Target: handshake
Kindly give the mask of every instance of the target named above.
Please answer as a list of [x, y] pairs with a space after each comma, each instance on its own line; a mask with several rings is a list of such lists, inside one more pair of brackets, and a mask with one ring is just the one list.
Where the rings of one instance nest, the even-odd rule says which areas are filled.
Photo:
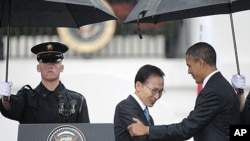
[[0, 82], [0, 97], [6, 96], [9, 97], [11, 93], [12, 82]]
[[245, 76], [237, 74], [235, 76], [234, 74], [231, 80], [232, 85], [234, 89], [238, 92], [240, 91], [238, 90], [244, 90], [245, 86], [245, 81], [246, 83], [245, 78]]

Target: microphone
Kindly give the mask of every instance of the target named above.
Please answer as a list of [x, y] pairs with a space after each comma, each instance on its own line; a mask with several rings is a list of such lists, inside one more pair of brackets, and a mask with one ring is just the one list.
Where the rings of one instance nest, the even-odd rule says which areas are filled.
[[71, 115], [75, 114], [76, 110], [77, 101], [75, 100], [71, 100], [70, 105], [70, 113]]
[[64, 104], [62, 100], [60, 100], [59, 103], [58, 108], [58, 112], [60, 115], [64, 115]]

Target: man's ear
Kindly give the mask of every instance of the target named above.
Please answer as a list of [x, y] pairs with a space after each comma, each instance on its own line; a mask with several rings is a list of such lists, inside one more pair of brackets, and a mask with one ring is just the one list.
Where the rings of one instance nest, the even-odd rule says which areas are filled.
[[63, 72], [64, 68], [64, 65], [62, 63], [60, 72]]
[[206, 64], [204, 60], [203, 59], [199, 59], [199, 63], [201, 68], [204, 68]]
[[40, 72], [41, 72], [40, 67], [39, 63], [38, 65], [37, 63], [37, 71]]
[[135, 83], [135, 88], [137, 91], [141, 91], [140, 90], [142, 86], [142, 83], [138, 81]]

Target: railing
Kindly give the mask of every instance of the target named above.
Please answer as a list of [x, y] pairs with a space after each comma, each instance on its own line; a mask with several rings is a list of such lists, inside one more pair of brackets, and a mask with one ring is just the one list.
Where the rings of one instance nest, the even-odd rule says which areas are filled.
[[[114, 36], [112, 40], [104, 47], [98, 51], [91, 53], [80, 53], [76, 51], [71, 48], [69, 50], [65, 55], [70, 58], [111, 58], [118, 57], [122, 58], [122, 57], [126, 58], [135, 57], [165, 57], [165, 39], [163, 35], [151, 36], [145, 35], [142, 40], [140, 39], [139, 39], [138, 35], [130, 35], [128, 36]], [[42, 42], [52, 41], [59, 42], [64, 42], [56, 35], [47, 35], [45, 36], [26, 36], [10, 37], [9, 56], [11, 58], [29, 58], [33, 57], [33, 55], [30, 51], [31, 47]], [[7, 46], [6, 44], [7, 38], [5, 35], [3, 39], [4, 43], [4, 51], [6, 51]], [[4, 55], [5, 57], [5, 52]]]
[[[101, 48], [95, 51], [91, 52], [80, 52], [73, 48], [68, 44], [66, 43], [70, 48], [69, 52], [66, 55], [70, 57], [85, 58], [101, 58], [124, 57], [173, 57], [175, 56], [170, 54], [174, 51], [169, 49], [172, 45], [168, 43], [174, 41], [179, 31], [180, 24], [179, 22], [175, 23], [174, 22], [170, 24], [165, 24], [164, 26], [168, 26], [168, 28], [164, 28], [162, 24], [154, 27], [151, 25], [142, 30], [143, 39], [139, 39], [137, 32], [133, 26], [135, 25], [125, 25], [121, 23], [117, 23], [113, 36], [108, 43]], [[10, 49], [9, 56], [11, 58], [27, 58], [32, 57], [30, 50], [31, 47], [42, 42], [51, 41], [65, 42], [61, 37], [65, 35], [59, 35], [58, 31], [54, 28], [29, 28], [25, 27], [17, 28], [11, 28], [9, 36], [7, 33], [7, 28], [0, 28], [0, 37], [3, 42], [3, 47], [0, 46], [0, 58], [6, 55], [7, 41], [7, 37], [9, 37], [9, 44]], [[91, 44], [86, 46], [92, 47]], [[68, 34], [66, 38], [68, 38]]]

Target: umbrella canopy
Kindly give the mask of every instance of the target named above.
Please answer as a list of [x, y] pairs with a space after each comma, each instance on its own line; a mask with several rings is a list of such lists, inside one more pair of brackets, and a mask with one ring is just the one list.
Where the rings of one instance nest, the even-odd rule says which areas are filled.
[[74, 28], [90, 24], [107, 21], [108, 20], [117, 20], [117, 18], [114, 14], [105, 4], [102, 0], [46, 0], [48, 1], [42, 0], [1, 0], [0, 5], [0, 27], [4, 27], [8, 26], [15, 27], [69, 27]]
[[250, 9], [250, 0], [140, 0], [133, 9], [127, 17], [124, 22], [125, 23], [136, 23], [138, 20], [142, 23], [155, 23], [167, 21], [183, 19], [196, 17], [212, 15], [221, 14], [226, 14], [240, 11]]
[[112, 20], [117, 20], [117, 18], [108, 6], [107, 2], [104, 0], [0, 0], [0, 27], [8, 27], [7, 47], [6, 68], [6, 83], [8, 80], [8, 71], [9, 49], [9, 39], [10, 27], [68, 27], [75, 28], [90, 24]]
[[236, 62], [237, 69], [237, 73], [240, 74], [239, 64], [237, 51], [235, 35], [233, 22], [232, 13], [250, 9], [250, 0], [140, 0], [132, 10], [123, 23], [136, 23], [137, 21], [138, 26], [138, 30], [140, 38], [141, 38], [139, 23], [155, 23], [167, 21], [184, 19], [197, 17], [213, 15], [222, 14], [230, 14], [230, 17], [232, 32], [234, 46]]

